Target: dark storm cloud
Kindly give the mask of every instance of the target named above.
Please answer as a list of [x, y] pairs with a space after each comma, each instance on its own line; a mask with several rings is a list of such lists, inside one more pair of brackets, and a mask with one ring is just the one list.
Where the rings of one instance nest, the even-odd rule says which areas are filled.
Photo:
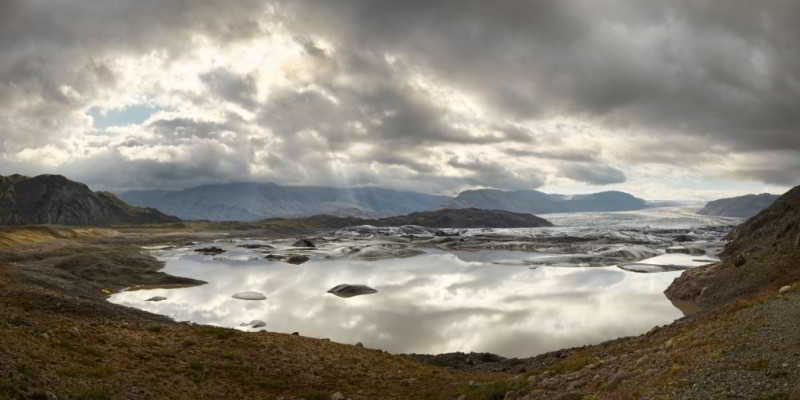
[[464, 182], [476, 186], [481, 186], [501, 189], [520, 190], [525, 190], [538, 188], [544, 184], [544, 179], [538, 171], [528, 170], [516, 172], [511, 170], [497, 162], [477, 159], [463, 160], [457, 158], [453, 158], [447, 163], [452, 167], [468, 172], [467, 178], [463, 178]]
[[255, 80], [253, 76], [241, 76], [221, 68], [217, 68], [200, 76], [201, 81], [205, 83], [214, 94], [224, 100], [235, 103], [248, 109], [252, 109], [256, 107], [257, 103], [256, 99], [258, 92]]
[[[319, 90], [311, 88], [289, 89], [272, 93], [261, 109], [259, 119], [264, 127], [270, 128], [281, 136], [288, 136], [304, 130], [313, 130], [323, 135], [337, 150], [357, 142], [367, 142], [390, 147], [395, 151], [401, 151], [438, 144], [491, 144], [503, 142], [529, 142], [533, 140], [530, 132], [525, 129], [511, 125], [498, 125], [479, 133], [455, 125], [448, 120], [449, 112], [431, 98], [430, 94], [411, 86], [405, 79], [403, 66], [393, 66], [380, 54], [367, 52], [359, 53], [344, 48], [333, 55], [328, 55], [312, 45], [306, 44], [306, 48], [312, 46], [319, 62], [317, 66], [321, 72], [315, 78], [313, 83]], [[341, 83], [343, 76], [356, 83]]]
[[[651, 131], [669, 141], [693, 136], [739, 153], [779, 150], [800, 151], [800, 46], [796, 43], [800, 33], [800, 2], [785, 0], [755, 4], [747, 0], [642, 2], [614, 0], [520, 1], [489, 2], [474, 0], [389, 2], [365, 0], [326, 2], [299, 0], [286, 5], [297, 18], [296, 26], [322, 34], [347, 47], [355, 42], [360, 49], [398, 54], [429, 72], [466, 91], [475, 93], [497, 111], [513, 118], [532, 118], [562, 114], [582, 116], [617, 130]], [[706, 149], [697, 148], [683, 156], [692, 161]], [[774, 165], [777, 174], [787, 165]]]
[[577, 150], [571, 149], [538, 151], [510, 148], [512, 149], [505, 149], [504, 152], [509, 155], [515, 157], [533, 157], [547, 159], [582, 162], [591, 162], [599, 160], [600, 152], [596, 149]]
[[603, 185], [623, 183], [627, 180], [626, 176], [623, 171], [609, 166], [602, 165], [580, 164], [570, 164], [562, 167], [560, 171], [562, 175], [573, 180], [594, 185]]
[[[223, 49], [239, 41], [273, 34], [276, 29], [298, 43], [307, 66], [280, 86], [265, 87], [255, 74], [235, 72], [222, 64], [185, 78], [201, 82], [202, 91], [170, 94], [199, 107], [213, 108], [217, 119], [208, 122], [196, 114], [157, 119], [142, 127], [142, 136], [117, 142], [121, 150], [136, 148], [146, 155], [153, 147], [198, 146], [198, 159], [174, 157], [167, 161], [132, 160], [113, 149], [72, 165], [84, 176], [92, 176], [91, 160], [103, 169], [112, 161], [143, 175], [138, 183], [159, 185], [186, 181], [188, 175], [223, 180], [238, 174], [247, 179], [260, 166], [266, 177], [326, 180], [336, 178], [308, 167], [346, 163], [350, 182], [382, 183], [381, 167], [407, 180], [449, 188], [487, 186], [511, 189], [537, 187], [554, 176], [591, 184], [625, 183], [626, 173], [610, 165], [658, 163], [680, 167], [717, 168], [721, 153], [748, 160], [749, 165], [725, 165], [725, 173], [742, 179], [784, 184], [797, 183], [800, 167], [793, 159], [800, 158], [800, 23], [800, 2], [785, 0], [756, 3], [746, 0], [714, 1], [554, 0], [550, 1], [416, 0], [295, 0], [169, 1], [4, 0], [0, 8], [0, 162], [22, 168], [12, 158], [22, 150], [50, 145], [66, 149], [66, 137], [91, 128], [83, 111], [101, 98], [124, 92], [118, 59], [156, 56], [166, 64], [179, 64], [193, 49], [193, 39], [200, 38]], [[576, 140], [547, 141], [536, 126], [551, 119], [563, 119], [608, 134], [589, 149], [575, 148]], [[454, 111], [454, 100], [413, 80], [422, 76], [429, 85], [468, 96], [482, 112]], [[255, 116], [249, 120], [230, 111], [219, 118], [219, 103]], [[776, 159], [769, 156], [776, 150], [790, 155]], [[254, 148], [270, 150], [256, 156]]]

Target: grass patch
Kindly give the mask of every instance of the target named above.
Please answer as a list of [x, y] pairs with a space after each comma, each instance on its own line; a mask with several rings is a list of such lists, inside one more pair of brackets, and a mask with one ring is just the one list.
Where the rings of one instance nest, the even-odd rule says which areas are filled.
[[319, 391], [308, 391], [299, 395], [301, 398], [307, 400], [328, 400], [331, 398], [330, 397], [327, 393]]
[[767, 369], [769, 366], [769, 362], [765, 359], [761, 359], [763, 360], [752, 361], [747, 363], [745, 367], [747, 370], [754, 371], [759, 371]]
[[503, 400], [507, 393], [519, 388], [519, 383], [503, 381], [485, 384], [468, 386], [462, 393], [470, 400]]
[[566, 359], [550, 367], [549, 370], [558, 375], [574, 372], [582, 369], [591, 364], [595, 361], [593, 357], [587, 354], [573, 354]]

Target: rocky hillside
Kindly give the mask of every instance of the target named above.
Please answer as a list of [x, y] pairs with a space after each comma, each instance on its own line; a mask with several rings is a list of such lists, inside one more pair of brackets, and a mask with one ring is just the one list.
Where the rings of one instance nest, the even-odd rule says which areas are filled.
[[468, 209], [443, 209], [432, 211], [412, 213], [408, 215], [374, 219], [366, 219], [350, 217], [338, 217], [327, 215], [320, 215], [294, 220], [284, 220], [276, 219], [264, 221], [271, 224], [289, 223], [300, 226], [336, 229], [351, 226], [363, 225], [384, 226], [392, 226], [415, 225], [433, 228], [506, 228], [539, 227], [554, 226], [551, 222], [531, 214], [517, 213], [500, 210], [487, 210], [470, 208]]
[[489, 189], [463, 191], [445, 206], [452, 208], [471, 208], [496, 209], [517, 212], [542, 214], [547, 213], [597, 211], [622, 211], [642, 209], [648, 207], [647, 201], [623, 192], [611, 191], [580, 195], [567, 195], [549, 194], [538, 191], [529, 190], [515, 191], [505, 191]]
[[375, 217], [398, 215], [439, 208], [450, 198], [419, 193], [378, 188], [342, 188], [299, 186], [284, 186], [271, 183], [231, 183], [229, 184], [207, 185], [176, 191], [132, 191], [119, 194], [122, 199], [134, 205], [155, 208], [187, 220], [240, 221], [250, 221], [275, 217], [296, 217], [323, 214], [346, 216]]
[[729, 235], [731, 241], [721, 255], [722, 262], [709, 267], [687, 271], [669, 287], [666, 293], [673, 300], [693, 302], [702, 306], [724, 303], [739, 297], [779, 288], [784, 285], [800, 280], [800, 185], [783, 195], [770, 206], [745, 222]]
[[71, 181], [61, 175], [42, 175], [31, 178], [19, 175], [13, 175], [6, 177], [0, 176], [0, 225], [23, 225], [46, 224], [73, 225], [92, 225], [96, 226], [172, 222], [178, 221], [176, 217], [169, 216], [153, 209], [132, 207], [112, 194], [105, 192], [94, 192], [87, 186], [81, 183]]
[[698, 213], [704, 215], [730, 217], [750, 218], [771, 205], [771, 204], [781, 196], [765, 193], [757, 195], [753, 194], [729, 198], [718, 199], [707, 203]]

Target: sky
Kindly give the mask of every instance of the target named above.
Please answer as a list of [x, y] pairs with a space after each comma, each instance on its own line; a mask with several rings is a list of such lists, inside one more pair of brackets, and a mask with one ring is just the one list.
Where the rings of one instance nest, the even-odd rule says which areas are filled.
[[296, 185], [377, 186], [445, 194], [482, 187], [510, 190], [532, 189], [569, 194], [621, 189], [648, 199], [702, 200], [748, 193], [782, 193], [800, 181], [800, 2], [789, 0], [669, 0], [654, 2], [634, 0], [508, 0], [493, 2], [478, 0], [227, 0], [1, 0], [0, 5], [0, 175], [58, 173], [103, 190], [176, 189], [211, 183], [250, 181]]

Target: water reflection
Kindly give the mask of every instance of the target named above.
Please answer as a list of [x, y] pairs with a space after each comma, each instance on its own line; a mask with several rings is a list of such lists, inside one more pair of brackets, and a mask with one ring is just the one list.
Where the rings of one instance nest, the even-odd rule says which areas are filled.
[[[486, 351], [508, 356], [529, 356], [565, 347], [596, 343], [621, 336], [640, 334], [656, 325], [670, 322], [682, 314], [661, 293], [680, 272], [649, 274], [630, 273], [616, 268], [536, 268], [493, 265], [486, 254], [458, 254], [435, 252], [411, 258], [370, 261], [348, 259], [311, 261], [301, 266], [263, 260], [220, 258], [185, 254], [180, 257], [168, 257], [165, 272], [208, 281], [208, 285], [179, 289], [159, 289], [124, 292], [112, 296], [111, 301], [183, 320], [243, 329], [240, 324], [255, 320], [265, 320], [267, 330], [287, 333], [298, 331], [304, 336], [325, 337], [344, 343], [362, 342], [366, 346], [396, 352], [438, 353], [456, 351]], [[341, 298], [325, 292], [342, 283], [366, 285], [379, 291], [368, 296]], [[230, 298], [233, 293], [255, 291], [266, 294], [266, 301], [243, 301]], [[153, 296], [167, 297], [164, 302], [146, 302]], [[510, 254], [495, 254], [507, 259]], [[530, 257], [530, 252], [516, 255]]]

